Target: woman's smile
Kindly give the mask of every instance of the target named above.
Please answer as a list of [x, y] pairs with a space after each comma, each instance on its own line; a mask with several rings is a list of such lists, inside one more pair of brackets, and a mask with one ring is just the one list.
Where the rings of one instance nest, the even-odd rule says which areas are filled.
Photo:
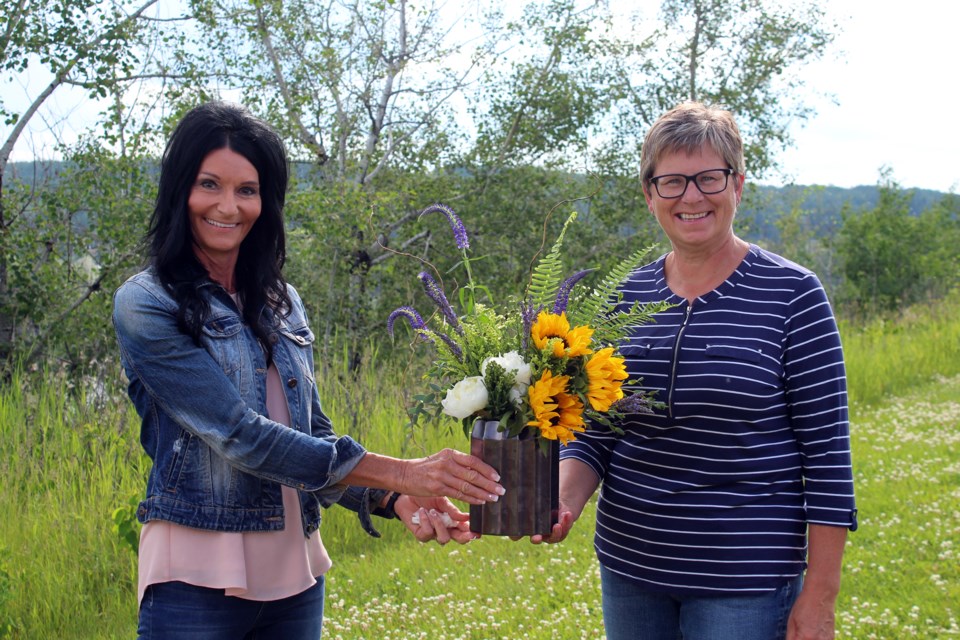
[[241, 245], [260, 215], [262, 205], [258, 172], [251, 162], [244, 156], [228, 148], [221, 148], [208, 154], [202, 162], [188, 200], [188, 206], [195, 251], [198, 258], [208, 271], [213, 279], [226, 287], [232, 284], [233, 272]]

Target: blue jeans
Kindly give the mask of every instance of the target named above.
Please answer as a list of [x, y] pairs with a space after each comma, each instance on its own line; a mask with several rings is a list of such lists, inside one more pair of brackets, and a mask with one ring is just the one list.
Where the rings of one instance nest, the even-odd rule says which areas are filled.
[[638, 582], [630, 580], [601, 566], [602, 606], [607, 640], [776, 640], [785, 638], [789, 614], [802, 586], [802, 576], [791, 579], [780, 588], [768, 594], [745, 596], [686, 596], [650, 591]]
[[321, 575], [313, 587], [301, 593], [284, 599], [272, 601], [255, 601], [224, 595], [223, 589], [212, 589], [179, 582], [169, 582], [150, 585], [145, 592], [140, 608], [138, 638], [145, 640], [318, 640], [321, 636], [323, 615], [324, 581]]

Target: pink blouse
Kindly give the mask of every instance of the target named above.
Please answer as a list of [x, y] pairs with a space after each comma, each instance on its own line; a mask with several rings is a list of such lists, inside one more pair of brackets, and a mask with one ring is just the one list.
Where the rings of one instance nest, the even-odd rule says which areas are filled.
[[[317, 531], [305, 538], [300, 516], [299, 496], [295, 489], [282, 485], [285, 525], [283, 530], [268, 532], [223, 532], [195, 529], [164, 521], [155, 520], [145, 524], [140, 534], [138, 584], [138, 603], [149, 585], [169, 581], [180, 581], [194, 585], [224, 590], [225, 595], [260, 601], [281, 599], [302, 592], [317, 583], [315, 578], [324, 574], [333, 565]], [[268, 368], [266, 402], [269, 419], [289, 426], [290, 418], [279, 375], [274, 365]]]

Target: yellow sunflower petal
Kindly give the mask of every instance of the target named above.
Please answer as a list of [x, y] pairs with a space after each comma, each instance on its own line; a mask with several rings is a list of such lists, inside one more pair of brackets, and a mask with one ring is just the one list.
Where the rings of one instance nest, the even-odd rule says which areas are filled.
[[566, 351], [566, 355], [570, 357], [574, 357], [591, 354], [592, 350], [589, 347], [594, 330], [588, 326], [579, 326], [569, 331], [567, 335], [566, 342], [567, 347]]
[[588, 389], [586, 395], [591, 407], [595, 410], [603, 412], [608, 411], [612, 404], [623, 397], [622, 382], [628, 377], [623, 358], [617, 357], [612, 357], [613, 348], [609, 347], [600, 350], [587, 362], [586, 369], [588, 380]]
[[535, 345], [540, 349], [546, 349], [551, 338], [558, 338], [565, 341], [567, 333], [570, 329], [569, 324], [564, 313], [557, 315], [545, 311], [541, 311], [531, 329], [531, 337]]

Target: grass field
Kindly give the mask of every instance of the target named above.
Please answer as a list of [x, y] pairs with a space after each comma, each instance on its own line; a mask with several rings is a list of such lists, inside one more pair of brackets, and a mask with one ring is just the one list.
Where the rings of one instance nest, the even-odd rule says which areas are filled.
[[[960, 634], [960, 324], [957, 302], [914, 312], [901, 321], [843, 328], [852, 400], [851, 430], [861, 528], [848, 539], [843, 588], [838, 605], [838, 637], [859, 639], [954, 638]], [[147, 466], [139, 450], [136, 417], [124, 397], [88, 393], [55, 376], [18, 378], [0, 389], [0, 555], [0, 638], [129, 638], [135, 635], [135, 556], [125, 537]], [[418, 545], [397, 522], [380, 521], [383, 539], [366, 537], [350, 512], [334, 508], [325, 515], [323, 537], [336, 563], [328, 576], [325, 637], [349, 639], [448, 638], [603, 638], [597, 566], [591, 544], [590, 507], [563, 545], [539, 546], [490, 537], [462, 546]], [[412, 457], [463, 443], [462, 433], [409, 432], [403, 427], [402, 395], [381, 382], [390, 378], [371, 365], [365, 380], [340, 382], [341, 363], [321, 373], [327, 406], [342, 431], [359, 436], [372, 450]]]

